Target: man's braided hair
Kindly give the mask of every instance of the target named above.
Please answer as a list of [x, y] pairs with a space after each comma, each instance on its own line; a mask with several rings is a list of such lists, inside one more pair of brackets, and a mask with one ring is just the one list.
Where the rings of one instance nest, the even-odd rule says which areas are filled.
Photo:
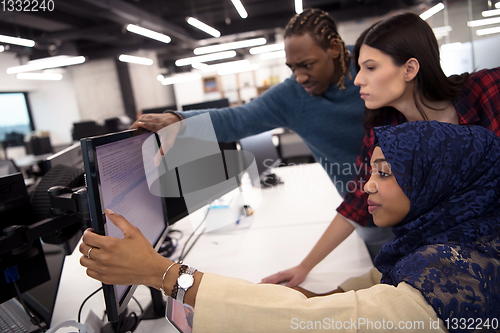
[[[290, 20], [285, 29], [284, 38], [295, 35], [302, 35], [305, 33], [309, 33], [318, 45], [326, 51], [330, 45], [331, 40], [335, 40], [338, 44], [340, 48], [340, 54], [339, 58], [342, 74], [336, 85], [341, 89], [345, 89], [345, 76], [348, 71], [351, 58], [350, 54], [343, 41], [338, 34], [336, 25], [333, 19], [325, 11], [318, 9], [306, 9], [301, 13], [296, 15]], [[349, 77], [352, 79], [351, 74]]]

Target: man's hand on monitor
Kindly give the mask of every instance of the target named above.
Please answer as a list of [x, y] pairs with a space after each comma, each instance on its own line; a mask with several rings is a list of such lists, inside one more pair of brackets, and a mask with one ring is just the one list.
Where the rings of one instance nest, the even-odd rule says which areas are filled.
[[162, 129], [179, 121], [178, 117], [171, 113], [165, 113], [161, 114], [144, 114], [137, 120], [132, 124], [131, 129], [144, 128], [153, 132], [157, 132]]
[[261, 283], [278, 284], [288, 281], [285, 286], [290, 287], [294, 287], [304, 281], [306, 277], [309, 272], [308, 270], [303, 268], [299, 265], [292, 268], [277, 273], [262, 279]]
[[[158, 254], [151, 245], [138, 228], [129, 223], [123, 216], [114, 213], [106, 209], [106, 216], [123, 232], [124, 238], [118, 238], [96, 234], [91, 229], [87, 229], [83, 236], [82, 242], [79, 249], [82, 254], [80, 261], [81, 265], [87, 268], [87, 275], [106, 284], [129, 285], [135, 285], [142, 284], [156, 287], [158, 277], [161, 277], [165, 269], [165, 258]], [[153, 277], [157, 280], [152, 281]]]
[[180, 122], [178, 117], [171, 113], [165, 113], [163, 114], [146, 114], [141, 116], [131, 127], [131, 129], [144, 128], [159, 134], [161, 143], [161, 147], [155, 157], [155, 164], [157, 167], [160, 163], [161, 159], [173, 146], [181, 128]]

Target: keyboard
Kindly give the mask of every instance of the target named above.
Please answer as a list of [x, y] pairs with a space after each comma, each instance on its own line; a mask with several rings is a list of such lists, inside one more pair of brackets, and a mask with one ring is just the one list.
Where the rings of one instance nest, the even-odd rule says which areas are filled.
[[28, 316], [24, 311], [20, 305], [15, 303], [15, 300], [10, 300], [0, 305], [0, 332], [5, 333], [31, 333], [39, 331], [38, 327], [31, 323]]

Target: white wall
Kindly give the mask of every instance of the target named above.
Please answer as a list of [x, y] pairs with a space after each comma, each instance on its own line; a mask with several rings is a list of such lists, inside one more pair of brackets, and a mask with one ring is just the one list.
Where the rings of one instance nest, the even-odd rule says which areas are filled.
[[116, 66], [114, 59], [100, 59], [89, 61], [81, 65], [70, 67], [69, 69], [76, 94], [76, 98], [80, 114], [81, 120], [91, 120], [102, 121], [107, 118], [125, 116], [125, 110], [121, 94]]
[[157, 56], [155, 51], [145, 51], [143, 50], [129, 54], [140, 57], [146, 57], [154, 60], [153, 65], [149, 66], [134, 64], [128, 64], [137, 111], [145, 109], [166, 106], [175, 104], [175, 99], [173, 87], [172, 85], [164, 86], [157, 80], [157, 76], [162, 72], [158, 66]]
[[[79, 121], [80, 117], [77, 104], [74, 90], [68, 73], [63, 73], [63, 80], [59, 81], [48, 81], [18, 80], [14, 75], [6, 74], [6, 68], [21, 65], [14, 53], [5, 52], [0, 54], [0, 92], [15, 91], [28, 92], [29, 101], [36, 130], [46, 131], [50, 132], [51, 143], [55, 145], [71, 143], [72, 140], [70, 130], [72, 126], [73, 122]], [[24, 59], [24, 64], [28, 61]]]

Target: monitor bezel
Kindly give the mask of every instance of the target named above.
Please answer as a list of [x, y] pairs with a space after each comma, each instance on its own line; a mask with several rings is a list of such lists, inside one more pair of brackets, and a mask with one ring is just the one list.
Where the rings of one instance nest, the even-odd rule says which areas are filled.
[[[144, 134], [151, 133], [156, 136], [158, 134], [141, 129], [134, 129], [120, 132], [81, 139], [82, 154], [84, 163], [85, 173], [85, 180], [89, 204], [89, 208], [92, 227], [95, 232], [102, 235], [106, 235], [106, 227], [105, 229], [106, 219], [104, 213], [105, 208], [102, 205], [99, 177], [99, 171], [96, 156], [96, 151], [97, 147], [107, 144], [116, 142]], [[138, 285], [129, 285], [123, 297], [119, 298], [115, 285], [110, 285], [102, 283], [108, 321], [113, 322], [119, 320], [120, 315], [124, 312]], [[165, 212], [166, 210], [165, 201], [161, 200], [165, 218], [164, 220], [165, 226], [160, 236], [153, 245], [157, 252], [168, 233], [168, 223]]]

